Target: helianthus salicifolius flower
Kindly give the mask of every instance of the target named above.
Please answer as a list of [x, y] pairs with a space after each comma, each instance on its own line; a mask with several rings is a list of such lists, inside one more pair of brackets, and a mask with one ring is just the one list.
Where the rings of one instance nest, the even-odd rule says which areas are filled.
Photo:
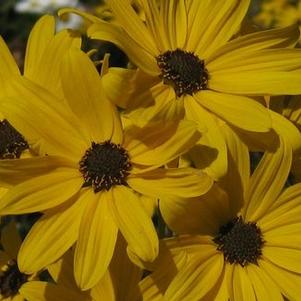
[[[220, 183], [223, 189], [214, 187], [206, 196], [177, 204], [173, 204], [173, 208], [180, 207], [171, 215], [163, 213], [172, 205], [166, 201], [159, 205], [166, 221], [173, 230], [180, 234], [178, 237], [165, 240], [162, 254], [162, 258], [158, 257], [157, 272], [161, 271], [161, 281], [166, 284], [164, 300], [263, 300], [299, 300], [301, 293], [300, 287], [301, 273], [300, 260], [301, 256], [300, 245], [300, 205], [301, 185], [299, 184], [284, 188], [289, 173], [292, 156], [292, 151], [290, 146], [284, 139], [275, 153], [265, 153], [253, 174], [250, 177], [250, 162], [248, 149], [228, 128], [224, 132], [229, 148], [229, 171]], [[168, 273], [159, 268], [160, 264], [167, 254], [178, 254], [184, 251], [187, 255], [187, 261], [174, 278], [168, 278]], [[161, 285], [156, 283], [149, 277], [148, 282], [159, 289]]]
[[18, 97], [0, 99], [0, 107], [14, 127], [24, 134], [25, 138], [29, 141], [38, 137], [39, 148], [47, 156], [20, 160], [2, 160], [0, 164], [1, 183], [14, 186], [1, 198], [0, 215], [19, 214], [40, 211], [45, 212], [44, 216], [35, 224], [27, 236], [19, 252], [18, 261], [21, 270], [30, 273], [48, 265], [58, 259], [71, 246], [76, 242], [75, 253], [75, 280], [81, 288], [88, 289], [95, 285], [104, 274], [112, 258], [118, 230], [123, 234], [131, 250], [145, 260], [154, 261], [158, 251], [158, 240], [150, 215], [146, 209], [145, 199], [171, 195], [175, 197], [190, 197], [203, 194], [212, 186], [212, 180], [208, 176], [192, 168], [176, 169], [165, 169], [161, 167], [188, 150], [199, 139], [200, 134], [195, 123], [190, 121], [158, 123], [152, 123], [145, 127], [128, 126], [123, 131], [118, 113], [113, 105], [106, 98], [102, 89], [105, 77], [100, 77], [94, 65], [86, 54], [76, 49], [71, 49], [66, 57], [62, 66], [62, 85], [65, 99], [58, 99], [54, 94], [23, 78], [13, 82]]
[[[201, 142], [205, 145], [218, 150], [217, 158], [212, 164], [212, 174], [219, 178], [226, 170], [226, 145], [215, 117], [217, 116], [233, 127], [253, 132], [268, 132], [271, 127], [271, 121], [268, 111], [248, 96], [253, 95], [275, 95], [300, 93], [300, 50], [282, 48], [292, 45], [297, 41], [299, 34], [297, 26], [292, 26], [287, 28], [261, 32], [233, 38], [238, 32], [249, 6], [250, 0], [211, 1], [187, 0], [172, 1], [164, 0], [158, 5], [157, 1], [139, 1], [145, 13], [145, 21], [141, 20], [127, 1], [119, 0], [107, 1], [116, 19], [114, 24], [107, 23], [94, 16], [72, 9], [62, 9], [59, 14], [74, 12], [81, 15], [93, 23], [86, 31], [91, 38], [113, 42], [125, 52], [133, 63], [139, 68], [136, 80], [136, 92], [126, 106], [128, 113], [132, 119], [142, 121], [139, 117], [144, 116], [144, 120], [182, 118], [185, 114], [189, 118], [207, 126], [208, 132]], [[208, 161], [205, 152], [202, 160]]]

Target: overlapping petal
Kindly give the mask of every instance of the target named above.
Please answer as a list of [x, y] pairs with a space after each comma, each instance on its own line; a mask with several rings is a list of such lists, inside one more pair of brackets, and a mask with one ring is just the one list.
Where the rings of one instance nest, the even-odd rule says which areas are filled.
[[[202, 91], [196, 94], [195, 98], [199, 103], [210, 111], [218, 116], [222, 119], [236, 127], [251, 131], [258, 132], [267, 132], [271, 127], [271, 119], [268, 110], [261, 105], [257, 103], [253, 100], [247, 97], [216, 92], [212, 91]], [[230, 77], [232, 81], [232, 77], [230, 76]]]
[[192, 168], [166, 169], [161, 168], [154, 170], [128, 178], [127, 182], [134, 190], [146, 195], [153, 197], [162, 198], [166, 197], [185, 198], [200, 196], [209, 190], [213, 183], [212, 178], [200, 171]]
[[47, 211], [34, 225], [26, 237], [21, 247], [18, 257], [19, 268], [26, 273], [33, 273], [38, 271], [57, 260], [73, 245], [77, 238], [79, 229], [82, 212], [87, 204], [87, 199], [84, 193], [77, 199], [72, 197], [66, 204]]
[[0, 205], [0, 215], [16, 214], [20, 214], [36, 212], [55, 207], [65, 202], [79, 191], [83, 183], [83, 181], [78, 171], [71, 168], [60, 168], [60, 169], [47, 173], [49, 174], [39, 176], [25, 181], [13, 187], [2, 197]]
[[128, 151], [131, 158], [131, 162], [136, 164], [148, 166], [161, 166], [171, 161], [187, 151], [197, 142], [201, 135], [198, 131], [196, 123], [188, 121], [183, 121], [179, 122], [165, 122], [163, 125], [162, 122], [152, 123], [142, 128], [139, 128], [135, 126], [129, 127], [125, 134], [124, 146]]
[[117, 186], [112, 190], [113, 195], [112, 197], [111, 208], [112, 214], [122, 234], [128, 243], [129, 248], [142, 259], [146, 261], [152, 261], [158, 256], [158, 238], [150, 217], [147, 213], [142, 204], [138, 194], [137, 194], [129, 188], [122, 186]]
[[[83, 52], [77, 49], [73, 49], [68, 52], [62, 65], [62, 76], [63, 88], [66, 98], [69, 103], [71, 109], [86, 127], [88, 136], [89, 134], [91, 141], [97, 141], [95, 142], [110, 140], [113, 135], [115, 137], [113, 142], [118, 143], [122, 142], [121, 124], [115, 108], [106, 98], [102, 89], [101, 79], [94, 65], [88, 56]], [[73, 81], [69, 81], [71, 77]]]
[[118, 229], [113, 218], [108, 204], [112, 201], [110, 192], [103, 192], [99, 194], [95, 194], [91, 189], [87, 193], [87, 197], [86, 202], [88, 202], [86, 209], [83, 214], [80, 226], [79, 235], [75, 250], [75, 262], [74, 269], [75, 279], [80, 288], [86, 290], [96, 285], [103, 276], [107, 269], [113, 255]]

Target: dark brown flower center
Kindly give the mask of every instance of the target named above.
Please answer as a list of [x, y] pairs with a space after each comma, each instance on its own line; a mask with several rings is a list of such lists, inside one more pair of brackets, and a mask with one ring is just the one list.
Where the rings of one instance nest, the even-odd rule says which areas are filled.
[[0, 159], [13, 159], [20, 158], [21, 155], [23, 151], [29, 148], [29, 146], [22, 135], [6, 120], [4, 118], [4, 120], [0, 122]]
[[28, 281], [28, 275], [24, 274], [20, 272], [16, 262], [14, 261], [10, 261], [7, 265], [7, 269], [3, 272], [2, 273], [0, 277], [0, 294], [5, 298], [13, 297], [17, 294], [19, 289], [22, 285]]
[[199, 91], [207, 88], [209, 75], [207, 70], [205, 66], [204, 60], [202, 60], [196, 55], [194, 53], [185, 51], [180, 49], [177, 49], [173, 51], [168, 51], [162, 54], [157, 57], [157, 63], [161, 71], [161, 77], [164, 83], [170, 85], [174, 88], [175, 92], [178, 97], [187, 94], [191, 95]]
[[79, 163], [80, 167], [80, 170], [83, 175], [84, 181], [84, 186], [92, 186], [95, 193], [96, 193], [104, 189], [109, 190], [112, 186], [117, 185], [126, 185], [126, 178], [131, 168], [131, 165], [127, 151], [118, 144], [111, 143], [110, 141], [107, 141], [103, 143], [98, 143], [92, 142], [92, 146], [86, 152]]
[[217, 236], [212, 240], [218, 245], [217, 249], [223, 252], [226, 261], [232, 264], [235, 263], [244, 266], [250, 263], [256, 264], [258, 259], [262, 253], [262, 249], [264, 242], [260, 228], [256, 224], [255, 222], [251, 222], [245, 223], [241, 217], [238, 217], [221, 227]]

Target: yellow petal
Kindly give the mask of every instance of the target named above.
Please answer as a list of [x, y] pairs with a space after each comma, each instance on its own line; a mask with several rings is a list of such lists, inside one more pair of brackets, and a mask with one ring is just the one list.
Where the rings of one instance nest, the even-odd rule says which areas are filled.
[[122, 108], [127, 108], [128, 103], [132, 101], [132, 97], [130, 97], [130, 93], [133, 88], [132, 83], [136, 73], [136, 70], [127, 69], [121, 68], [117, 68], [111, 67], [106, 74], [102, 75], [102, 87], [106, 96], [109, 101]]
[[116, 300], [117, 291], [115, 291], [114, 285], [111, 278], [109, 270], [108, 269], [98, 284], [91, 289], [91, 297], [95, 300]]
[[251, 131], [258, 132], [267, 132], [271, 127], [271, 119], [268, 110], [259, 104], [255, 101], [247, 97], [227, 94], [210, 91], [202, 91], [195, 95], [195, 99], [203, 106], [227, 122], [239, 128]]
[[299, 284], [300, 278], [300, 274], [291, 273], [284, 269], [282, 269], [268, 261], [260, 260], [259, 263], [259, 267], [263, 269], [266, 273], [266, 274], [270, 276], [273, 281], [278, 287], [283, 295], [284, 295], [290, 300], [297, 300], [300, 298], [301, 294], [301, 288]]
[[109, 208], [109, 202], [112, 202], [109, 192], [102, 192], [95, 194], [91, 189], [87, 194], [87, 199], [88, 205], [83, 215], [80, 227], [79, 235], [75, 251], [75, 262], [74, 269], [75, 279], [78, 285], [81, 289], [86, 290], [96, 285], [105, 273], [112, 258], [117, 237], [118, 229], [114, 221]]
[[175, 1], [177, 0], [172, 0], [170, 1], [166, 1], [164, 5], [161, 6], [163, 24], [165, 24], [166, 28], [166, 33], [168, 41], [169, 39], [170, 50], [174, 50], [177, 48], [182, 48], [186, 45], [187, 31], [187, 17], [186, 4], [184, 0]]
[[196, 259], [192, 258], [190, 263], [189, 263], [183, 268], [179, 272], [174, 279], [173, 279], [164, 296], [164, 300], [177, 301], [185, 300], [183, 298], [188, 298], [191, 300], [199, 300], [208, 293], [218, 280], [222, 272], [224, 264], [223, 256], [220, 254], [216, 254], [208, 258], [202, 262], [198, 262]]
[[53, 171], [59, 167], [64, 168], [78, 168], [77, 164], [74, 163], [62, 157], [50, 156], [46, 156], [44, 157], [36, 157], [20, 159], [14, 159], [0, 160], [0, 182], [1, 186], [8, 186], [15, 185], [35, 177], [40, 176]]
[[199, 141], [196, 146], [192, 148], [189, 152], [188, 157], [191, 158], [196, 167], [202, 169], [206, 172], [212, 177], [216, 180], [223, 176], [227, 170], [227, 153], [226, 144], [219, 126], [217, 120], [214, 115], [209, 112], [197, 103], [193, 97], [189, 96], [185, 96], [185, 103], [184, 101], [186, 115], [188, 119], [197, 122], [201, 127], [205, 127], [206, 131]]
[[288, 174], [289, 174], [292, 157], [292, 151], [285, 141], [282, 142], [275, 153], [265, 153], [253, 174], [250, 180], [250, 184], [247, 192], [246, 193], [246, 203], [243, 212], [243, 214], [247, 220], [257, 220], [267, 212], [276, 200], [283, 188], [287, 179]]
[[270, 111], [270, 112], [272, 119], [272, 126], [275, 130], [282, 138], [282, 139], [286, 139], [291, 146], [294, 152], [298, 151], [301, 147], [301, 134], [297, 127], [290, 121], [286, 118], [276, 112]]
[[194, 51], [199, 54], [201, 58], [208, 58], [217, 49], [223, 45], [239, 30], [241, 22], [245, 16], [249, 6], [250, 1], [246, 0], [240, 1], [236, 0], [224, 1], [216, 1], [210, 0], [204, 2], [207, 4], [199, 5], [196, 1], [195, 6], [191, 5], [190, 11], [196, 9], [198, 13], [195, 13], [195, 22], [200, 22], [202, 25], [200, 30], [200, 26], [196, 26], [192, 27], [191, 37], [188, 42], [189, 50]]
[[[55, 21], [54, 17], [49, 15], [45, 15], [40, 18], [35, 24], [33, 28], [30, 33], [27, 44], [26, 51], [24, 66], [24, 74], [30, 79], [39, 83], [39, 78], [34, 76], [41, 71], [37, 70], [41, 67], [40, 62], [43, 56], [46, 55], [47, 48], [48, 48], [50, 43], [54, 37], [55, 31]], [[49, 70], [46, 71], [49, 72]]]
[[247, 271], [247, 273], [251, 281], [256, 296], [256, 300], [259, 301], [273, 300], [278, 301], [283, 301], [283, 298], [279, 289], [271, 279], [265, 272], [262, 268], [261, 270], [257, 265], [250, 264], [245, 267]]
[[[102, 89], [100, 77], [93, 63], [85, 53], [77, 49], [72, 49], [67, 54], [62, 64], [62, 83], [65, 96], [72, 110], [78, 117], [82, 123], [86, 125], [87, 133], [91, 137], [91, 141], [97, 141], [95, 142], [110, 140], [113, 135], [116, 136], [117, 143], [122, 142], [122, 133], [120, 121], [117, 115], [116, 108], [104, 96]], [[113, 134], [114, 130], [117, 134]]]
[[84, 193], [79, 199], [73, 198], [62, 206], [50, 210], [41, 218], [36, 222], [27, 235], [21, 247], [18, 257], [18, 264], [21, 271], [31, 274], [38, 271], [59, 259], [74, 243], [77, 239], [82, 212], [87, 204], [87, 200]]
[[[24, 70], [24, 75], [28, 78], [32, 80], [36, 83], [49, 90], [57, 96], [63, 97], [61, 86], [61, 63], [66, 53], [70, 48], [75, 47], [79, 49], [81, 45], [81, 41], [79, 37], [74, 34], [74, 32], [66, 30], [63, 30], [54, 36], [54, 37], [46, 47], [45, 51], [40, 56], [38, 53], [39, 60], [35, 59], [34, 63], [34, 67], [31, 67], [27, 72], [27, 69]], [[31, 56], [35, 57], [37, 55], [36, 53], [39, 49], [35, 50]]]
[[130, 249], [142, 259], [146, 261], [152, 261], [158, 256], [158, 238], [154, 227], [152, 223], [151, 217], [149, 217], [140, 200], [139, 195], [130, 189], [124, 186], [116, 186], [113, 190], [113, 197], [111, 205], [112, 213], [119, 228], [122, 234], [126, 240]]
[[171, 257], [168, 258], [164, 257], [165, 260], [162, 260], [161, 265], [150, 275], [146, 277], [139, 283], [140, 291], [143, 296], [143, 300], [148, 301], [162, 301], [164, 300], [163, 296], [170, 283], [177, 273], [179, 269], [183, 269], [187, 263], [187, 256], [186, 252], [179, 252], [179, 254], [173, 258]]
[[6, 96], [9, 92], [10, 94], [11, 90], [9, 87], [12, 76], [13, 77], [20, 74], [20, 72], [18, 66], [15, 61], [15, 60], [2, 37], [0, 37], [0, 61], [1, 65], [0, 76], [0, 96]]
[[171, 161], [187, 151], [198, 141], [200, 134], [197, 130], [196, 122], [186, 121], [176, 122], [169, 122], [161, 123], [163, 122], [151, 123], [150, 125], [143, 128], [138, 128], [134, 126], [128, 129], [125, 133], [125, 138], [124, 145], [128, 152], [133, 163], [147, 166], [152, 165], [161, 166]]
[[36, 177], [23, 182], [13, 187], [2, 197], [0, 206], [1, 210], [0, 211], [1, 215], [16, 214], [20, 214], [36, 212], [51, 208], [61, 204], [77, 193], [80, 189], [83, 183], [83, 180], [78, 171], [73, 169], [62, 168], [59, 170], [50, 172], [46, 175]]
[[301, 250], [299, 249], [294, 249], [283, 247], [268, 246], [264, 246], [262, 251], [264, 258], [266, 258], [271, 262], [280, 267], [286, 270], [300, 274], [301, 268], [300, 264]]
[[131, 61], [145, 72], [153, 76], [158, 76], [160, 73], [155, 57], [141, 47], [139, 43], [134, 40], [129, 36], [127, 32], [115, 24], [104, 22], [100, 24], [94, 24], [90, 26], [87, 32], [88, 36], [94, 39], [109, 41], [114, 44], [125, 52]]
[[159, 202], [160, 211], [164, 220], [170, 229], [171, 229], [178, 234], [183, 234], [187, 233], [192, 234], [210, 235], [215, 236], [219, 229], [220, 225], [228, 222], [231, 218], [230, 209], [229, 205], [231, 204], [225, 192], [216, 185], [212, 185], [214, 186], [205, 194], [200, 197], [188, 199], [161, 198]]
[[[301, 212], [300, 196], [301, 198], [301, 184], [299, 183], [286, 188], [281, 194], [271, 205], [268, 212], [260, 219], [260, 225], [267, 231], [275, 229], [276, 233], [279, 226], [292, 226], [295, 224], [300, 222], [299, 215], [300, 210]], [[300, 228], [296, 228], [297, 231]]]
[[287, 27], [261, 31], [241, 36], [232, 40], [223, 46], [215, 52], [206, 60], [207, 64], [213, 67], [215, 60], [221, 58], [226, 59], [226, 57], [232, 57], [239, 53], [251, 54], [252, 52], [264, 49], [275, 48], [282, 48], [292, 46], [294, 46], [296, 42], [299, 38], [299, 30], [297, 25], [294, 24]]
[[198, 170], [190, 168], [182, 168], [176, 169], [169, 168], [171, 169], [158, 169], [128, 178], [127, 181], [128, 185], [134, 189], [134, 190], [146, 195], [159, 198], [163, 197], [188, 198], [202, 195], [208, 191], [213, 184], [213, 180], [206, 174]]
[[266, 94], [275, 95], [294, 95], [301, 94], [300, 82], [301, 74], [300, 69], [293, 71], [275, 71], [271, 70], [251, 71], [239, 72], [225, 71], [215, 72], [211, 74], [212, 76], [209, 83], [211, 89], [221, 92], [226, 93], [249, 95], [262, 95]]
[[234, 216], [239, 212], [244, 203], [244, 195], [249, 184], [250, 170], [250, 164], [249, 151], [247, 146], [242, 142], [240, 138], [231, 128], [226, 125], [221, 126], [221, 128], [225, 137], [228, 149], [228, 170], [226, 175], [220, 180], [220, 184], [223, 189], [227, 192], [230, 201], [231, 211]]
[[154, 56], [158, 55], [159, 53], [154, 40], [155, 37], [152, 37], [142, 21], [135, 12], [133, 8], [131, 7], [130, 3], [122, 0], [112, 0], [108, 3], [112, 10], [114, 15], [118, 21], [131, 38], [132, 40], [136, 41], [139, 45], [141, 47], [149, 53]]
[[136, 300], [134, 296], [140, 293], [139, 289], [138, 284], [142, 277], [143, 271], [138, 267], [131, 262], [127, 253], [127, 243], [123, 236], [119, 233], [112, 260], [109, 268], [110, 272], [110, 276], [112, 280], [114, 287], [116, 296], [116, 300], [122, 299], [127, 300]]
[[18, 97], [6, 99], [0, 103], [0, 109], [12, 125], [22, 134], [23, 134], [28, 142], [38, 145], [41, 149], [41, 153], [50, 155], [55, 154], [60, 154], [78, 162], [82, 155], [87, 148], [87, 140], [82, 131], [80, 122], [61, 101], [47, 91], [36, 85], [28, 80], [23, 79], [12, 83]]
[[234, 300], [256, 301], [256, 298], [255, 293], [253, 289], [252, 284], [248, 275], [245, 269], [239, 265], [236, 264], [233, 269], [233, 278], [232, 282], [233, 288]]
[[228, 72], [230, 73], [239, 72], [242, 74], [249, 71], [256, 71], [260, 73], [264, 71], [289, 71], [293, 70], [300, 69], [301, 65], [301, 51], [298, 49], [268, 49], [266, 50], [257, 51], [248, 55], [242, 51], [243, 52], [238, 52], [236, 56], [232, 55], [231, 57], [221, 58], [215, 60], [211, 63], [206, 65], [210, 73], [213, 77], [214, 72]]

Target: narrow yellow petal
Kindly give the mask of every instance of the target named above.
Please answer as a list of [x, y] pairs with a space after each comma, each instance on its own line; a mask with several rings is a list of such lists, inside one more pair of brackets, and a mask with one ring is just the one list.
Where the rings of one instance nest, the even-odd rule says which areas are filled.
[[109, 202], [112, 202], [110, 195], [110, 192], [102, 192], [96, 195], [91, 189], [87, 194], [86, 200], [88, 204], [82, 218], [80, 225], [79, 235], [75, 250], [75, 260], [74, 269], [75, 279], [78, 285], [81, 289], [86, 290], [96, 285], [105, 273], [112, 258], [116, 242], [118, 229], [114, 221], [109, 208]]
[[269, 275], [267, 275], [263, 269], [261, 269], [256, 265], [251, 264], [246, 266], [247, 273], [250, 279], [256, 295], [256, 300], [259, 301], [273, 300], [278, 301], [283, 301], [283, 298], [279, 289], [272, 280]]
[[225, 140], [222, 134], [217, 118], [197, 103], [192, 96], [185, 96], [185, 103], [184, 101], [186, 116], [188, 119], [197, 122], [201, 127], [205, 127], [206, 131], [197, 144], [188, 152], [188, 157], [191, 158], [196, 167], [202, 169], [216, 180], [222, 177], [227, 172], [227, 150]]
[[209, 83], [210, 88], [220, 92], [237, 94], [248, 95], [262, 95], [266, 94], [273, 95], [294, 95], [301, 94], [301, 89], [299, 83], [300, 83], [301, 73], [300, 69], [293, 71], [277, 71], [261, 70], [260, 72], [256, 71], [235, 72], [225, 71], [215, 72], [211, 74], [212, 76]]
[[232, 282], [233, 288], [234, 300], [255, 301], [256, 301], [256, 296], [249, 277], [245, 269], [239, 265], [236, 264], [233, 269], [233, 278]]
[[301, 268], [301, 250], [299, 249], [293, 249], [284, 247], [264, 246], [262, 251], [263, 255], [263, 257], [268, 259], [269, 261], [282, 268], [289, 271], [300, 274]]
[[114, 215], [116, 222], [122, 234], [126, 240], [130, 249], [142, 259], [146, 261], [152, 261], [158, 256], [158, 238], [150, 216], [149, 217], [142, 204], [138, 194], [124, 186], [116, 186], [113, 190], [113, 197], [111, 205], [112, 214]]
[[244, 203], [244, 197], [246, 190], [249, 185], [250, 169], [250, 164], [249, 151], [247, 146], [243, 143], [238, 135], [229, 127], [227, 125], [223, 125], [221, 128], [226, 140], [227, 145], [228, 149], [228, 169], [227, 173], [220, 181], [220, 185], [224, 188], [228, 195], [230, 200], [230, 204], [232, 213], [235, 216], [240, 209]]
[[49, 172], [48, 174], [30, 179], [19, 184], [10, 189], [1, 199], [0, 210], [1, 215], [31, 213], [45, 210], [59, 205], [67, 200], [78, 192], [83, 184], [83, 180], [78, 171], [73, 169], [61, 168], [61, 170]]
[[224, 262], [222, 254], [215, 254], [202, 262], [198, 262], [195, 258], [192, 258], [190, 263], [189, 263], [183, 268], [179, 272], [174, 279], [173, 279], [164, 296], [164, 300], [177, 301], [185, 300], [183, 298], [187, 298], [191, 300], [199, 300], [208, 293], [218, 280], [223, 270]]
[[40, 153], [49, 155], [59, 154], [75, 160], [77, 163], [89, 145], [88, 139], [84, 134], [82, 130], [82, 126], [78, 119], [72, 113], [72, 111], [51, 93], [30, 81], [24, 78], [21, 80], [11, 82], [18, 95], [13, 98], [4, 99], [0, 104], [0, 109], [9, 121], [20, 133], [24, 135], [26, 139], [30, 144], [34, 144], [40, 147]]
[[134, 40], [129, 36], [127, 32], [115, 24], [104, 22], [100, 23], [102, 24], [94, 24], [90, 26], [87, 32], [88, 36], [94, 39], [109, 41], [113, 43], [125, 52], [131, 61], [145, 72], [153, 76], [158, 76], [160, 73], [155, 57], [148, 52], [144, 49]]
[[149, 165], [160, 166], [166, 164], [189, 150], [199, 139], [200, 135], [197, 128], [197, 123], [185, 120], [180, 122], [164, 122], [150, 123], [150, 125], [140, 129], [136, 127], [129, 127], [125, 133], [125, 137], [124, 146], [128, 151], [131, 158], [131, 162], [142, 165], [151, 166]]
[[[301, 183], [299, 183], [289, 187], [284, 190], [281, 194], [271, 205], [268, 212], [259, 220], [261, 227], [263, 227], [265, 231], [269, 231], [275, 229], [276, 232], [279, 226], [292, 226], [294, 227], [294, 223], [295, 224], [300, 222], [299, 216], [299, 212], [301, 212], [301, 206], [300, 202], [301, 192]], [[296, 228], [296, 232], [297, 230], [300, 228]]]
[[[191, 29], [194, 34], [193, 40], [189, 40], [188, 45], [189, 49], [199, 54], [201, 58], [208, 58], [217, 49], [223, 45], [239, 30], [241, 22], [245, 16], [249, 6], [250, 2], [249, 0], [237, 1], [239, 0], [221, 1], [208, 1], [205, 10], [203, 6], [196, 8], [191, 7], [190, 11], [197, 8], [198, 12], [195, 22], [201, 22], [202, 26], [202, 30], [198, 30], [199, 26], [195, 26], [195, 29]], [[198, 33], [194, 33], [194, 31], [199, 31]]]
[[[46, 55], [45, 51], [47, 51], [47, 47], [49, 47], [49, 44], [54, 37], [55, 31], [55, 21], [54, 17], [49, 15], [45, 15], [38, 20], [31, 31], [28, 40], [27, 44], [26, 51], [24, 66], [24, 75], [33, 80], [39, 83], [39, 78], [34, 75], [40, 72], [37, 69], [41, 67], [39, 63], [43, 55]], [[47, 74], [49, 71], [47, 69]]]
[[300, 274], [291, 273], [286, 270], [279, 267], [267, 261], [261, 260], [258, 262], [260, 268], [264, 269], [264, 270], [268, 276], [269, 275], [273, 281], [278, 287], [281, 291], [282, 294], [286, 296], [289, 300], [297, 300], [300, 298], [301, 294], [301, 288], [299, 284], [300, 282]]
[[20, 159], [14, 159], [0, 160], [0, 186], [9, 186], [19, 184], [25, 181], [35, 177], [40, 176], [53, 171], [59, 167], [64, 168], [78, 168], [77, 164], [62, 157], [50, 156], [46, 156], [42, 157], [36, 157]]
[[27, 235], [21, 247], [18, 257], [18, 265], [22, 271], [30, 274], [40, 270], [59, 259], [74, 243], [77, 239], [82, 212], [87, 204], [87, 200], [84, 193], [79, 199], [73, 198], [65, 204], [54, 209], [48, 210], [46, 214], [36, 222]]
[[20, 74], [20, 72], [17, 63], [16, 63], [14, 58], [11, 53], [4, 40], [0, 36], [0, 61], [1, 65], [0, 76], [0, 95], [1, 97], [6, 96], [8, 92], [9, 93], [11, 92], [10, 85], [11, 78], [15, 76]]
[[171, 169], [158, 169], [140, 174], [134, 175], [128, 178], [127, 182], [134, 190], [146, 195], [159, 198], [164, 197], [186, 198], [200, 196], [207, 192], [213, 184], [213, 180], [206, 174], [198, 170], [191, 168], [178, 168]]
[[271, 127], [271, 120], [269, 112], [266, 108], [250, 98], [242, 96], [221, 93], [210, 91], [201, 91], [194, 96], [199, 103], [210, 111], [211, 111], [225, 121], [236, 127], [250, 131], [259, 132], [267, 132]]
[[72, 110], [82, 123], [86, 125], [87, 133], [91, 138], [91, 140], [96, 142], [110, 140], [114, 131], [118, 133], [116, 139], [119, 144], [122, 140], [121, 124], [117, 114], [116, 108], [106, 99], [102, 90], [101, 79], [93, 63], [85, 53], [77, 49], [71, 49], [67, 54], [62, 64], [62, 83], [65, 96]]
[[129, 2], [121, 0], [112, 0], [108, 3], [112, 10], [114, 15], [118, 21], [123, 27], [132, 39], [139, 43], [140, 47], [144, 48], [147, 52], [156, 57], [159, 53], [154, 40], [156, 38], [151, 36], [145, 25], [135, 12]]
[[275, 153], [265, 153], [253, 174], [250, 180], [248, 191], [246, 191], [246, 203], [244, 207], [243, 214], [247, 220], [257, 220], [267, 212], [276, 200], [283, 188], [287, 179], [290, 169], [292, 157], [292, 150], [283, 139], [282, 142]]
[[283, 48], [291, 46], [294, 46], [296, 42], [299, 38], [299, 30], [297, 25], [293, 23], [293, 25], [286, 27], [257, 32], [241, 36], [237, 38], [232, 40], [220, 48], [211, 55], [206, 61], [208, 65], [214, 64], [215, 59], [222, 57], [224, 58], [229, 57], [236, 56], [236, 53], [241, 53], [250, 54], [256, 51], [264, 49], [279, 48]]

